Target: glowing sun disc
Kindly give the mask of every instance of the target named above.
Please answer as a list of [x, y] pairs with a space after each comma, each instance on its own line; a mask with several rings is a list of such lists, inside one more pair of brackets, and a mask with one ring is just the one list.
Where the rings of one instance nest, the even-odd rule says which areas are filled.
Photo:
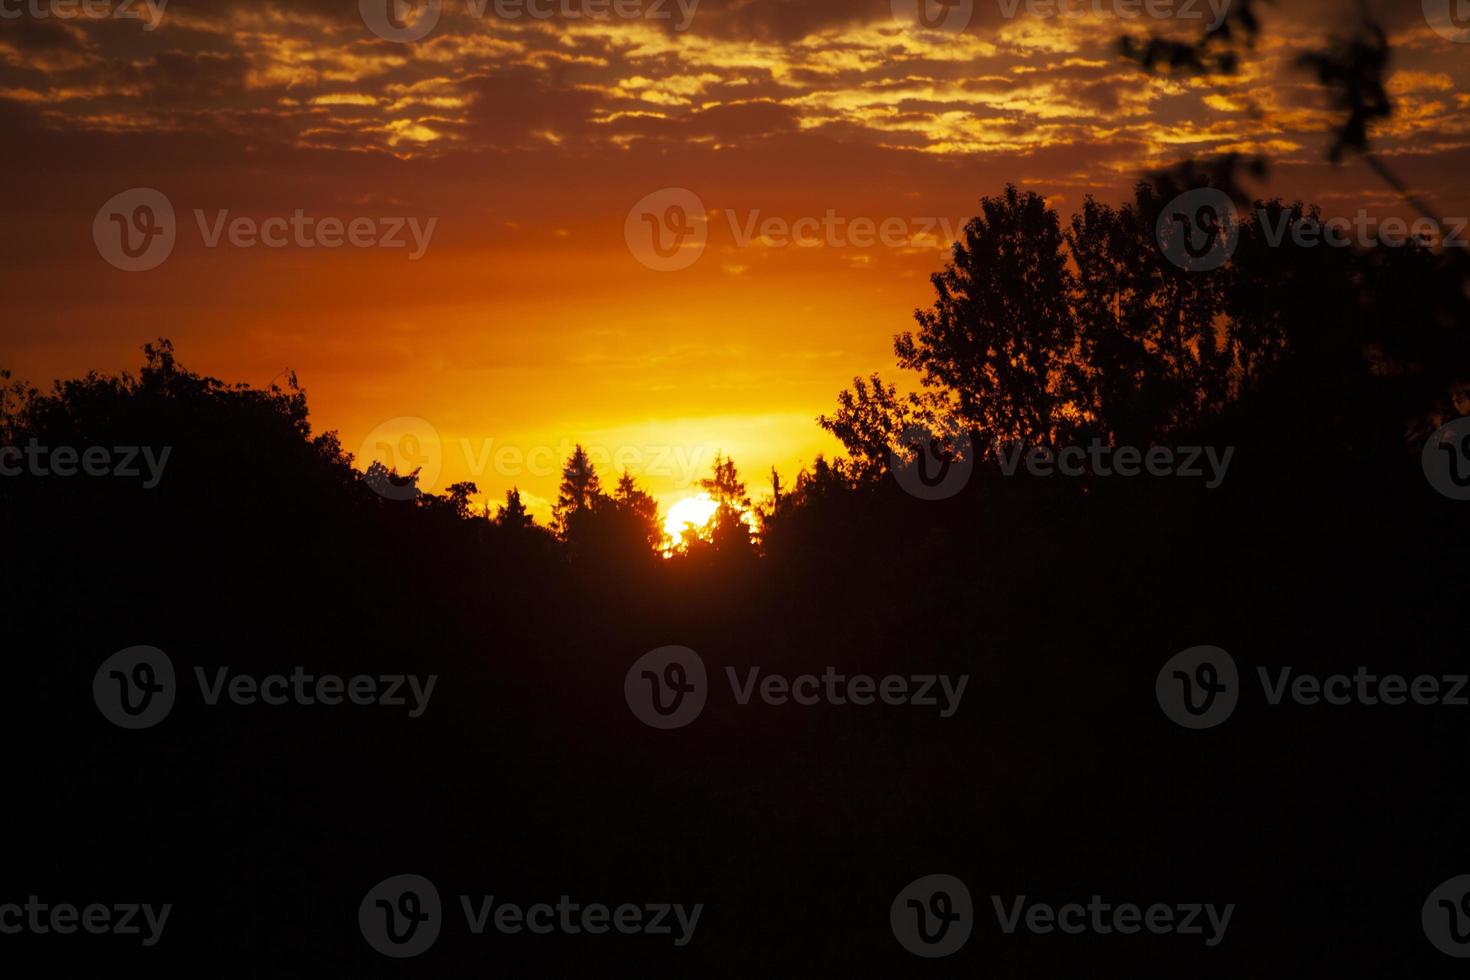
[[671, 506], [665, 520], [664, 528], [667, 534], [675, 541], [679, 541], [686, 527], [703, 528], [717, 511], [717, 505], [708, 492], [680, 500]]

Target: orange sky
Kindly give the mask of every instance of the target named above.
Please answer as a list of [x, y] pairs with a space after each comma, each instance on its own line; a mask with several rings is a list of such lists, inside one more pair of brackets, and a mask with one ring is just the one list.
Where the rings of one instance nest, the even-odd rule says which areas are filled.
[[[941, 219], [958, 225], [1008, 180], [1046, 194], [1065, 214], [1088, 193], [1117, 202], [1146, 168], [1221, 149], [1268, 150], [1278, 167], [1261, 193], [1308, 197], [1332, 212], [1400, 212], [1392, 195], [1357, 163], [1335, 171], [1321, 161], [1325, 116], [1314, 88], [1289, 62], [1348, 21], [1349, 2], [1283, 0], [1265, 13], [1273, 28], [1245, 73], [1222, 85], [1146, 78], [1112, 56], [1115, 35], [1140, 26], [1106, 14], [1001, 17], [999, 0], [979, 0], [965, 32], [919, 31], [894, 16], [887, 0], [700, 0], [687, 31], [647, 20], [507, 21], [448, 0], [433, 33], [413, 44], [375, 38], [350, 0], [274, 3], [171, 0], [153, 31], [134, 20], [0, 17], [0, 149], [8, 168], [0, 364], [35, 383], [92, 370], [136, 369], [142, 341], [168, 335], [189, 368], [260, 385], [292, 367], [308, 390], [317, 429], [336, 429], [354, 453], [372, 433], [427, 425], [443, 460], [433, 490], [468, 477], [495, 499], [516, 482], [543, 518], [566, 447], [578, 440], [631, 467], [666, 504], [686, 494], [719, 450], [734, 455], [753, 487], [835, 446], [813, 422], [854, 375], [892, 368], [891, 338], [929, 298], [928, 274], [943, 264], [943, 243], [923, 234]], [[1444, 215], [1468, 214], [1469, 49], [1430, 30], [1416, 0], [1391, 5], [1398, 113], [1377, 144]], [[289, 217], [298, 209], [315, 218], [436, 221], [422, 257], [407, 249], [208, 246], [196, 219]], [[177, 241], [166, 262], [144, 273], [112, 268], [93, 244], [93, 218], [112, 196], [139, 186], [161, 190], [176, 212]], [[662, 188], [685, 188], [708, 209], [708, 244], [689, 269], [656, 272], [637, 261], [624, 235], [632, 205]], [[863, 246], [852, 228], [808, 248], [740, 237], [729, 221], [821, 219], [899, 221], [899, 240]]]

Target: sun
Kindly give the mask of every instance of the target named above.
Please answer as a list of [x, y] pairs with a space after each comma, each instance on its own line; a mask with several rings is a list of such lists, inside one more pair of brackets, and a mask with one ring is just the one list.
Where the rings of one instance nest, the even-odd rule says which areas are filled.
[[[693, 528], [701, 539], [709, 540], [708, 525], [719, 509], [717, 501], [706, 491], [697, 495], [684, 498], [671, 506], [664, 522], [664, 529], [668, 537], [664, 557], [670, 557], [680, 549], [685, 531]], [[739, 515], [753, 535], [756, 530], [755, 515], [748, 509]]]
[[673, 542], [679, 542], [686, 527], [703, 528], [714, 515], [718, 507], [716, 501], [706, 492], [680, 500], [671, 506], [664, 522], [664, 529]]

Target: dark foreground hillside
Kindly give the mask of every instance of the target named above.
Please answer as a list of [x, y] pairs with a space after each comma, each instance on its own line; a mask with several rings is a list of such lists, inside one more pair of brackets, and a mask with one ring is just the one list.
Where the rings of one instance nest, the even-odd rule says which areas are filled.
[[[1373, 976], [1448, 976], [1455, 963], [1427, 942], [1420, 910], [1438, 884], [1470, 870], [1462, 826], [1470, 783], [1465, 705], [1269, 704], [1256, 673], [1465, 675], [1466, 505], [1435, 492], [1413, 451], [1375, 446], [1351, 456], [1329, 426], [1313, 442], [1238, 412], [1200, 438], [1237, 449], [1227, 481], [1210, 491], [1194, 479], [1009, 477], [986, 465], [957, 497], [926, 503], [887, 482], [813, 506], [765, 541], [765, 558], [718, 553], [660, 562], [583, 557], [496, 536], [483, 522], [373, 494], [304, 424], [305, 400], [210, 385], [163, 358], [130, 385], [99, 378], [76, 384], [17, 435], [55, 445], [172, 446], [167, 476], [149, 491], [126, 479], [17, 478], [3, 482], [9, 660], [6, 900], [172, 904], [162, 937], [17, 935], [3, 941], [52, 976], [167, 967], [220, 976], [425, 975], [686, 975], [1287, 976], [1346, 969]], [[437, 675], [427, 707], [206, 704], [193, 675], [248, 674]], [[703, 904], [691, 936], [501, 932], [470, 933], [460, 896], [506, 903]], [[725, 677], [758, 666], [766, 674], [968, 675], [957, 706], [738, 703]], [[1020, 895], [1030, 904], [1234, 905], [1223, 937], [1200, 934], [1003, 932], [995, 903], [1009, 916]], [[1169, 657], [1200, 644], [1226, 649], [1240, 669], [1239, 705], [1222, 725], [1189, 731], [1164, 714], [1154, 684]], [[709, 671], [707, 706], [689, 726], [656, 731], [630, 711], [623, 680], [638, 657], [670, 644], [695, 650]], [[896, 940], [889, 909], [908, 883], [933, 873], [959, 877], [973, 898], [973, 934], [946, 959], [918, 959]], [[431, 949], [409, 960], [381, 956], [363, 936], [358, 907], [380, 881], [404, 873], [429, 878], [442, 900], [441, 930]], [[140, 643], [166, 652], [178, 674], [174, 708], [153, 727], [129, 731], [104, 718], [92, 686], [104, 659]]]

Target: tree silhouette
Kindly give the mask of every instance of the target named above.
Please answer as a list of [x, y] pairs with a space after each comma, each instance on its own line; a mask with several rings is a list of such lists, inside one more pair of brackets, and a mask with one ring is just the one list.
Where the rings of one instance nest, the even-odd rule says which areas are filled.
[[746, 517], [752, 506], [744, 483], [740, 478], [733, 458], [717, 453], [713, 462], [711, 476], [700, 480], [700, 487], [709, 494], [716, 504], [716, 509], [707, 526], [710, 542], [716, 552], [748, 552], [752, 544], [751, 532]]
[[657, 502], [637, 485], [630, 472], [624, 471], [611, 497], [601, 491], [599, 477], [585, 450], [578, 444], [565, 464], [554, 516], [557, 533], [575, 562], [594, 565], [607, 565], [622, 562], [641, 562], [662, 554], [665, 536], [658, 519]]
[[876, 480], [886, 472], [890, 452], [901, 445], [917, 426], [931, 432], [936, 430], [933, 393], [927, 399], [915, 393], [900, 398], [895, 385], [886, 382], [875, 372], [870, 379], [854, 378], [852, 390], [839, 392], [837, 409], [833, 414], [818, 416], [818, 424], [833, 434], [850, 452], [858, 479], [866, 481]]
[[1253, 48], [1262, 26], [1256, 14], [1257, 0], [1230, 0], [1223, 19], [1214, 30], [1204, 30], [1198, 39], [1187, 42], [1153, 33], [1145, 41], [1125, 34], [1118, 39], [1119, 50], [1126, 59], [1136, 62], [1150, 72], [1165, 70], [1172, 72], [1197, 75], [1213, 73], [1232, 74], [1238, 71], [1243, 53]]
[[662, 551], [666, 535], [659, 521], [657, 501], [653, 497], [637, 486], [630, 472], [625, 468], [615, 490], [613, 498], [619, 511], [631, 525], [630, 533], [645, 541], [649, 550]]
[[[1349, 152], [1355, 153], [1421, 215], [1434, 219], [1434, 211], [1371, 149], [1371, 126], [1375, 121], [1389, 119], [1395, 111], [1384, 80], [1392, 58], [1387, 32], [1375, 19], [1366, 0], [1356, 0], [1353, 34], [1331, 38], [1326, 48], [1298, 56], [1296, 65], [1313, 73], [1340, 117], [1327, 157], [1336, 164]], [[1145, 44], [1127, 35], [1118, 39], [1122, 55], [1150, 72], [1162, 71], [1201, 77], [1238, 72], [1242, 55], [1252, 48], [1264, 28], [1254, 9], [1255, 0], [1233, 0], [1221, 30], [1204, 32], [1195, 42], [1184, 42], [1154, 34]], [[1212, 185], [1226, 190], [1239, 200], [1247, 199], [1227, 180], [1215, 180]], [[1267, 160], [1260, 156], [1253, 164], [1258, 176], [1265, 174]], [[1197, 161], [1186, 161], [1177, 168], [1181, 173], [1199, 169]], [[1233, 154], [1221, 159], [1232, 163]], [[1462, 262], [1461, 275], [1468, 274]]]
[[450, 485], [447, 489], [447, 503], [455, 516], [461, 519], [468, 519], [470, 515], [470, 498], [479, 491], [477, 485], [470, 481], [462, 481]]
[[[1039, 197], [1009, 188], [1002, 197], [986, 198], [945, 272], [934, 276], [935, 305], [914, 315], [921, 328], [894, 340], [899, 366], [919, 371], [923, 392], [905, 397], [876, 374], [839, 394], [837, 410], [817, 420], [841, 441], [852, 459], [840, 473], [858, 483], [871, 483], [925, 441], [932, 452], [960, 454], [991, 442], [1156, 444], [1220, 416], [1247, 394], [1290, 384], [1301, 395], [1349, 401], [1362, 427], [1418, 432], [1459, 405], [1470, 368], [1463, 322], [1467, 298], [1457, 287], [1459, 257], [1438, 255], [1421, 242], [1359, 250], [1319, 245], [1298, 232], [1320, 232], [1321, 212], [1298, 203], [1259, 201], [1232, 221], [1238, 236], [1225, 262], [1210, 271], [1181, 269], [1164, 255], [1155, 232], [1172, 194], [1141, 181], [1132, 201], [1117, 209], [1087, 198], [1067, 229]], [[826, 474], [796, 485], [809, 496], [842, 482]]]
[[1072, 360], [1077, 325], [1067, 306], [1073, 283], [1066, 264], [1065, 237], [1056, 214], [1038, 195], [1008, 186], [1003, 196], [981, 200], [982, 213], [968, 223], [947, 267], [930, 278], [937, 296], [932, 308], [915, 312], [918, 333], [905, 332], [894, 341], [900, 367], [920, 372], [923, 386], [954, 394], [956, 420], [988, 439], [1052, 442], [1070, 427], [1076, 399]]
[[[1127, 895], [1168, 897], [1186, 886], [1241, 903], [1241, 929], [1218, 947], [1183, 941], [1164, 948], [1183, 975], [1321, 975], [1339, 962], [1363, 975], [1437, 976], [1444, 958], [1415, 933], [1414, 911], [1460, 845], [1468, 782], [1461, 723], [1449, 703], [1388, 709], [1271, 704], [1255, 690], [1216, 732], [1182, 732], [1153, 703], [1165, 659], [1186, 644], [1216, 641], [1239, 657], [1240, 681], [1282, 663], [1299, 679], [1370, 671], [1414, 688], [1462, 679], [1467, 505], [1431, 488], [1420, 468], [1427, 427], [1470, 406], [1464, 257], [1418, 243], [1358, 250], [1295, 244], [1320, 216], [1309, 203], [1243, 199], [1238, 183], [1256, 163], [1230, 157], [1157, 175], [1116, 208], [1086, 199], [1067, 220], [1015, 188], [985, 201], [897, 354], [907, 383], [860, 376], [821, 420], [852, 456], [818, 456], [786, 486], [773, 469], [757, 548], [746, 524], [751, 499], [734, 461], [721, 454], [701, 486], [718, 508], [684, 558], [660, 559], [657, 505], [626, 470], [609, 497], [580, 445], [564, 466], [553, 531], [535, 523], [515, 487], [490, 521], [467, 515], [472, 483], [422, 493], [414, 473], [352, 459], [333, 432], [314, 433], [298, 379], [255, 389], [186, 371], [165, 339], [146, 346], [139, 376], [86, 374], [39, 392], [0, 373], [0, 445], [171, 448], [162, 481], [0, 475], [11, 736], [8, 877], [67, 897], [192, 895], [149, 965], [288, 976], [319, 964], [370, 963], [350, 916], [370, 882], [402, 868], [425, 869], [442, 886], [482, 881], [513, 895], [608, 893], [708, 900], [722, 921], [685, 947], [548, 936], [493, 946], [510, 975], [635, 973], [663, 955], [692, 975], [905, 973], [907, 957], [881, 922], [896, 885], [942, 860], [1045, 895], [1075, 895], [1098, 881]], [[983, 465], [953, 499], [916, 500], [886, 470], [925, 437], [949, 448], [971, 431], [988, 437], [1238, 447], [1228, 481], [1214, 492], [1186, 479], [1011, 478]], [[738, 704], [722, 695], [683, 733], [648, 729], [625, 696], [639, 656], [670, 643], [697, 651], [714, 686], [752, 666], [791, 678], [832, 668], [887, 693], [886, 677], [977, 675], [962, 709], [946, 719], [915, 704]], [[207, 705], [189, 675], [215, 667], [348, 678], [443, 677], [422, 718], [382, 705]], [[180, 695], [167, 721], [145, 732], [119, 732], [90, 703], [102, 658], [128, 643], [156, 644], [174, 658]], [[1177, 192], [1220, 187], [1242, 206], [1235, 252], [1214, 271], [1183, 271], [1159, 252], [1155, 224]], [[1021, 938], [1001, 954], [1039, 975], [1146, 976], [1163, 946]], [[1258, 27], [1242, 1], [1221, 38], [1151, 54], [1159, 66], [1231, 66]], [[139, 944], [17, 936], [18, 947], [89, 960], [50, 972], [95, 976]], [[427, 960], [445, 973], [484, 967], [485, 944], [442, 941]], [[848, 880], [833, 875], [856, 850], [883, 848], [874, 867]], [[802, 927], [768, 944], [742, 940], [787, 918]], [[1388, 860], [1342, 860], [1372, 841], [1390, 841]]]
[[[1117, 874], [1116, 845], [1127, 838], [1130, 888], [1167, 895], [1202, 828], [1216, 844], [1192, 860], [1263, 914], [1308, 924], [1313, 936], [1374, 927], [1439, 864], [1457, 828], [1422, 827], [1424, 807], [1462, 812], [1465, 780], [1444, 778], [1462, 761], [1443, 712], [1409, 710], [1376, 727], [1359, 712], [1314, 711], [1306, 742], [1293, 725], [1262, 724], [1263, 700], [1241, 704], [1225, 740], [1172, 738], [1151, 700], [1161, 660], [1204, 629], [1253, 659], [1287, 656], [1318, 675], [1366, 663], [1434, 675], [1463, 673], [1457, 604], [1465, 589], [1463, 504], [1436, 495], [1405, 451], [1405, 420], [1463, 393], [1465, 300], [1449, 259], [1419, 245], [1366, 251], [1294, 247], [1289, 229], [1312, 221], [1311, 207], [1270, 201], [1243, 222], [1235, 256], [1213, 273], [1184, 273], [1161, 259], [1146, 237], [1161, 194], [1155, 187], [1115, 210], [1084, 203], [1076, 221], [1033, 221], [1034, 229], [1067, 228], [1063, 251], [1071, 277], [1053, 344], [1035, 356], [1067, 371], [1013, 371], [1005, 405], [1053, 405], [1053, 428], [1241, 448], [1227, 486], [1213, 495], [1184, 480], [1011, 480], [983, 467], [953, 501], [918, 501], [882, 473], [883, 438], [960, 395], [937, 387], [923, 403], [874, 381], [833, 416], [872, 460], [816, 459], [786, 487], [774, 474], [757, 551], [742, 518], [750, 499], [735, 463], [722, 453], [703, 482], [724, 520], [683, 559], [658, 560], [649, 531], [658, 513], [627, 471], [605, 497], [584, 451], [567, 462], [565, 539], [535, 525], [514, 488], [492, 522], [465, 518], [469, 484], [399, 502], [374, 493], [331, 433], [313, 434], [299, 386], [255, 391], [189, 373], [153, 344], [141, 378], [90, 376], [10, 399], [5, 437], [51, 445], [171, 445], [175, 457], [156, 491], [121, 480], [0, 477], [0, 519], [9, 573], [0, 582], [14, 620], [15, 731], [48, 734], [11, 762], [23, 787], [20, 877], [43, 879], [64, 847], [83, 857], [89, 882], [136, 881], [136, 857], [114, 843], [156, 832], [157, 813], [207, 813], [169, 825], [181, 853], [204, 853], [223, 831], [251, 844], [230, 860], [248, 907], [281, 900], [281, 881], [361, 879], [364, 847], [446, 868], [465, 860], [467, 838], [492, 849], [473, 873], [514, 874], [527, 892], [614, 859], [640, 891], [690, 879], [738, 908], [759, 909], [763, 885], [793, 868], [821, 879], [831, 866], [800, 847], [752, 850], [752, 875], [728, 875], [728, 855], [648, 839], [671, 805], [713, 839], [746, 839], [754, 822], [773, 820], [799, 844], [845, 820], [855, 838], [886, 841], [905, 868], [930, 858], [894, 826], [934, 827], [961, 861], [1060, 892]], [[983, 706], [930, 725], [876, 710], [717, 708], [681, 740], [636, 722], [621, 695], [635, 657], [670, 640], [688, 643], [718, 673], [752, 664], [792, 674], [831, 665], [850, 676], [987, 671]], [[180, 673], [214, 662], [271, 671], [296, 663], [312, 674], [444, 676], [430, 711], [413, 721], [374, 710], [219, 710], [185, 697], [140, 749], [93, 713], [86, 690], [102, 656], [137, 637], [177, 656]], [[273, 954], [282, 925], [238, 938], [236, 904], [173, 939], [191, 962], [220, 951], [296, 963], [342, 955], [344, 909], [308, 896], [296, 910], [312, 918]], [[1334, 852], [1405, 827], [1427, 839], [1412, 861], [1343, 867], [1344, 878], [1392, 899], [1371, 907], [1312, 900], [1268, 872], [1330, 837]], [[1341, 803], [1366, 767], [1385, 791], [1413, 802], [1399, 819]], [[894, 949], [886, 932], [860, 951], [822, 943], [816, 955], [857, 975]], [[851, 926], [851, 907], [830, 908], [820, 884], [799, 905], [833, 936]], [[982, 807], [963, 786], [1003, 786], [1022, 777], [1048, 789]], [[423, 818], [423, 795], [456, 800], [428, 836], [398, 833]], [[952, 750], [1030, 726], [1045, 737], [981, 753]], [[1391, 976], [1410, 953], [1369, 944], [1352, 952]], [[1294, 816], [1263, 834], [1237, 832], [1286, 803]], [[994, 325], [954, 310], [953, 336], [985, 335]], [[1170, 780], [1137, 779], [1120, 795], [1115, 760]], [[1213, 309], [1214, 347], [1180, 303]], [[1039, 865], [1031, 857], [1071, 833], [1077, 848]], [[95, 815], [125, 794], [147, 805], [119, 807], [102, 836]], [[1060, 800], [1086, 799], [1098, 818], [1080, 826]], [[881, 881], [862, 900], [880, 913], [892, 891]], [[561, 956], [585, 974], [593, 957], [574, 944]], [[1139, 964], [1106, 962], [1101, 976], [1138, 976]], [[1301, 973], [1320, 967], [1322, 943], [1308, 942]], [[505, 953], [532, 974], [543, 950]], [[457, 966], [465, 955], [451, 942], [432, 955]], [[716, 947], [704, 972], [719, 975], [729, 947]], [[1222, 777], [1240, 798], [1220, 816]], [[1036, 425], [1031, 407], [998, 427]], [[892, 789], [872, 807], [875, 773]], [[996, 851], [988, 838], [1035, 844]], [[264, 781], [283, 789], [263, 804]]]
[[1229, 334], [1222, 338], [1217, 329], [1222, 310], [1224, 276], [1185, 272], [1164, 258], [1155, 235], [1166, 201], [1149, 183], [1138, 184], [1133, 202], [1116, 210], [1088, 198], [1072, 221], [1066, 244], [1077, 268], [1070, 301], [1077, 322], [1073, 385], [1067, 393], [1081, 409], [1072, 439], [1087, 433], [1115, 441], [1146, 442], [1157, 439], [1172, 428], [1221, 408], [1233, 389], [1234, 350]]
[[514, 486], [506, 492], [506, 502], [498, 507], [494, 520], [496, 526], [511, 532], [529, 529], [535, 525], [534, 520], [523, 504], [519, 488]]
[[572, 533], [572, 526], [581, 518], [591, 513], [598, 500], [602, 496], [599, 479], [594, 467], [582, 446], [578, 443], [564, 465], [557, 501], [553, 508], [553, 523], [564, 539]]

